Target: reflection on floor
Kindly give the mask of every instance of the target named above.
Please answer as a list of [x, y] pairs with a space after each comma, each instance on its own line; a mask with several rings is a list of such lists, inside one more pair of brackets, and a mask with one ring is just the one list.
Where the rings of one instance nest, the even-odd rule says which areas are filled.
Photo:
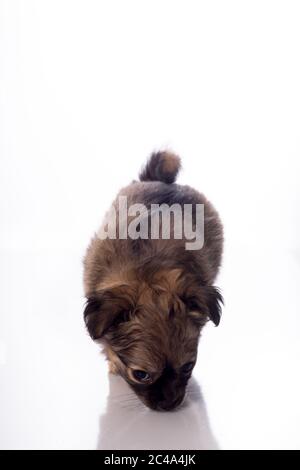
[[184, 402], [181, 407], [172, 412], [158, 412], [150, 410], [144, 406], [121, 377], [109, 375], [109, 391], [106, 409], [100, 420], [100, 429], [97, 449], [159, 449], [165, 450], [172, 449], [218, 449], [218, 445], [211, 430], [204, 400], [199, 386], [195, 379], [191, 379]]

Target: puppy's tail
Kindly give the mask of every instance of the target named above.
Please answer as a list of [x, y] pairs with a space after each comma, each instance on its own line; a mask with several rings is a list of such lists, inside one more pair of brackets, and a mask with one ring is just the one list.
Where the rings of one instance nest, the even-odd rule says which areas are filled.
[[160, 152], [156, 152], [152, 153], [148, 161], [143, 169], [139, 175], [140, 181], [160, 181], [169, 184], [174, 183], [176, 179], [178, 173], [181, 167], [181, 163], [180, 159], [177, 155], [172, 153], [168, 151], [164, 151]]

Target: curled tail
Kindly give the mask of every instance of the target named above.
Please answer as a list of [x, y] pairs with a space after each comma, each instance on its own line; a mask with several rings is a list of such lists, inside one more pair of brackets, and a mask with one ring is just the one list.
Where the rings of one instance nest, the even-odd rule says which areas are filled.
[[180, 158], [176, 155], [170, 152], [166, 151], [156, 152], [152, 153], [148, 161], [143, 169], [139, 175], [140, 181], [160, 181], [169, 184], [174, 183], [181, 166]]

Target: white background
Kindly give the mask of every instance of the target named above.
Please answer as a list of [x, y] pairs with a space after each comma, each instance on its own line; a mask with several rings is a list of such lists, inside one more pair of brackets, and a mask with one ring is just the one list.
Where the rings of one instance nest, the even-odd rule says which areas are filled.
[[[1, 0], [0, 5], [1, 53], [0, 124], [0, 255], [0, 448], [214, 448], [229, 449], [300, 448], [300, 381], [299, 377], [300, 277], [299, 153], [300, 105], [300, 6], [298, 1], [156, 1]], [[146, 410], [131, 398], [125, 384], [112, 377], [110, 389], [105, 362], [85, 332], [83, 321], [82, 259], [87, 245], [116, 191], [135, 177], [151, 150], [167, 147], [181, 154], [184, 168], [179, 180], [203, 191], [219, 211], [224, 223], [226, 237], [224, 263], [217, 284], [221, 287], [226, 303], [220, 328], [208, 326], [202, 338], [195, 378], [202, 390], [202, 399], [193, 391], [185, 409], [172, 413], [157, 413]]]

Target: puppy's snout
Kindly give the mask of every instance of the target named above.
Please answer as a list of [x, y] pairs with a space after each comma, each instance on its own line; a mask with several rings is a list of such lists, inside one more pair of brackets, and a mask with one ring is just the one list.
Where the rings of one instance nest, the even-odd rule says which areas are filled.
[[180, 405], [184, 398], [185, 394], [185, 384], [181, 383], [180, 378], [175, 372], [174, 370], [170, 369], [166, 370], [164, 376], [157, 382], [156, 387], [156, 393], [152, 395], [151, 403], [151, 407], [157, 410], [162, 411], [169, 411], [174, 409]]
[[160, 411], [169, 411], [174, 409], [180, 405], [183, 400], [184, 396], [184, 394], [172, 400], [166, 399], [162, 400], [157, 403], [157, 409]]

